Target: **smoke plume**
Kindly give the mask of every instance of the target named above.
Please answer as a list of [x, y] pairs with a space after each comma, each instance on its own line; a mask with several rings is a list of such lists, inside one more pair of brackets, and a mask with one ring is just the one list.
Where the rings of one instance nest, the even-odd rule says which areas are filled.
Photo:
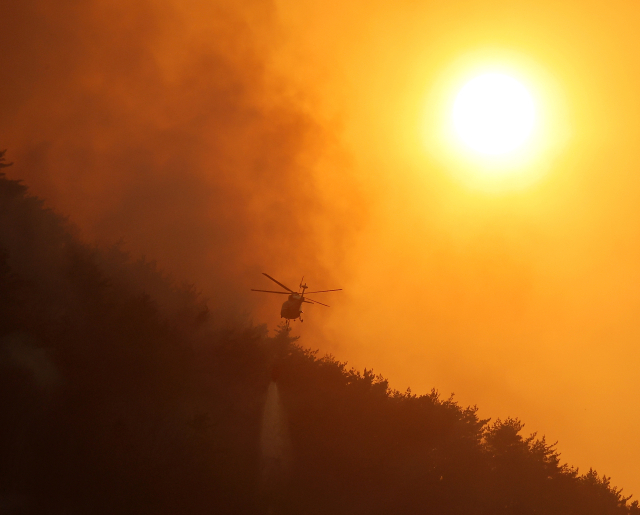
[[224, 305], [251, 307], [267, 298], [243, 294], [266, 269], [290, 282], [302, 270], [329, 281], [329, 269], [337, 267], [343, 242], [350, 232], [349, 221], [360, 219], [351, 207], [329, 202], [321, 189], [351, 188], [337, 171], [317, 168], [325, 155], [334, 151], [331, 138], [302, 107], [267, 64], [281, 37], [272, 3], [263, 1], [145, 2], [66, 1], [53, 4], [39, 0], [13, 1], [4, 4], [4, 26], [0, 36], [0, 68], [3, 78], [0, 88], [0, 142], [11, 150], [7, 157], [16, 162], [9, 176], [23, 179], [37, 195], [80, 227], [85, 239], [108, 245], [123, 239], [123, 246], [137, 257], [144, 254], [181, 280], [194, 281], [212, 300], [213, 307]]

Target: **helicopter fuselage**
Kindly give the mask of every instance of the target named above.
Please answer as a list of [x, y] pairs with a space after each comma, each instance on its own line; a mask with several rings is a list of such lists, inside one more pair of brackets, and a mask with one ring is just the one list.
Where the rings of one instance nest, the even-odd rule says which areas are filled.
[[322, 290], [309, 292], [306, 292], [308, 286], [301, 280], [298, 293], [294, 291], [264, 272], [263, 274], [286, 291], [277, 291], [257, 289], [251, 289], [251, 291], [284, 295], [288, 295], [288, 299], [282, 304], [281, 313], [281, 317], [287, 320], [286, 324], [288, 328], [289, 320], [299, 319], [302, 323], [302, 311], [301, 307], [302, 303], [317, 304], [325, 307], [329, 307], [328, 305], [313, 299], [305, 297], [305, 293], [323, 293], [337, 291], [341, 291], [341, 289]]
[[281, 318], [289, 319], [294, 320], [301, 317], [300, 316], [302, 313], [301, 306], [304, 300], [304, 296], [297, 294], [290, 294], [287, 301], [282, 304], [281, 313]]

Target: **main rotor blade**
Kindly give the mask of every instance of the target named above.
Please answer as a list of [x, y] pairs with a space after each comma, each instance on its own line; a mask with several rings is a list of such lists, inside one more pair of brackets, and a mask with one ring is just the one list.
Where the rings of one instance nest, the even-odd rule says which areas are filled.
[[291, 293], [295, 293], [295, 292], [275, 279], [267, 274], [265, 273], [262, 274], [264, 275], [280, 286], [282, 287]]
[[330, 290], [326, 290], [318, 291], [306, 292], [307, 294], [310, 293], [312, 294], [315, 293], [329, 292], [336, 291], [342, 291], [342, 289], [334, 289]]
[[265, 290], [251, 289], [251, 291], [262, 292], [280, 294], [289, 295], [289, 293], [288, 292], [276, 291], [269, 291]]
[[318, 301], [311, 299], [309, 299], [305, 297], [305, 301], [310, 302], [315, 304], [319, 304], [326, 307], [330, 307], [331, 306], [322, 303]]

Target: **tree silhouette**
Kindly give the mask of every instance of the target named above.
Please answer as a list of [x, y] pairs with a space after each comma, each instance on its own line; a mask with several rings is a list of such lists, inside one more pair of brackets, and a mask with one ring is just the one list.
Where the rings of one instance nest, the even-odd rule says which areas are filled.
[[639, 504], [592, 470], [583, 475], [562, 463], [556, 445], [534, 435], [522, 436], [524, 424], [515, 418], [491, 421], [479, 418], [477, 407], [461, 407], [453, 397], [441, 398], [436, 389], [425, 395], [393, 390], [386, 379], [368, 368], [361, 372], [332, 356], [319, 356], [282, 324], [271, 337], [265, 326], [240, 321], [217, 326], [193, 286], [178, 286], [151, 262], [132, 259], [119, 248], [97, 249], [80, 242], [72, 225], [29, 195], [25, 186], [0, 175], [0, 413], [0, 510], [10, 513], [94, 514], [265, 513], [268, 507], [260, 493], [260, 428], [268, 386], [276, 381], [291, 442], [291, 477], [277, 497], [277, 513], [345, 514], [576, 515], [640, 515]]
[[6, 152], [6, 150], [2, 151], [0, 151], [0, 168], [4, 168], [13, 165], [13, 162], [9, 163], [7, 163], [5, 162], [5, 158], [4, 156]]

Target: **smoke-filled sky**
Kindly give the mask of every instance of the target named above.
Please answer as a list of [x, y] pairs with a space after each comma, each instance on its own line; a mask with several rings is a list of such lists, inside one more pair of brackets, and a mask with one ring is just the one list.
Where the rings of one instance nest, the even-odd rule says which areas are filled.
[[[631, 2], [467, 1], [463, 2], [254, 0], [63, 1], [11, 0], [3, 2], [0, 36], [0, 145], [15, 165], [7, 170], [79, 227], [85, 240], [107, 245], [121, 239], [135, 257], [143, 254], [180, 279], [196, 282], [215, 308], [242, 309], [275, 327], [282, 298], [249, 292], [249, 287], [273, 289], [263, 271], [295, 288], [303, 274], [311, 289], [344, 288], [343, 292], [315, 296], [333, 307], [309, 306], [303, 325], [295, 327], [303, 343], [389, 377], [392, 387], [423, 393], [435, 387], [446, 396], [453, 391], [462, 404], [479, 404], [482, 417], [517, 416], [559, 446], [565, 460], [584, 469], [592, 466], [630, 493], [640, 493], [639, 351], [640, 269], [640, 66], [640, 7]], [[521, 160], [510, 164], [519, 179], [486, 186], [482, 178], [489, 164], [457, 153], [439, 137], [455, 89], [488, 66], [520, 77], [539, 103], [538, 141]]]

